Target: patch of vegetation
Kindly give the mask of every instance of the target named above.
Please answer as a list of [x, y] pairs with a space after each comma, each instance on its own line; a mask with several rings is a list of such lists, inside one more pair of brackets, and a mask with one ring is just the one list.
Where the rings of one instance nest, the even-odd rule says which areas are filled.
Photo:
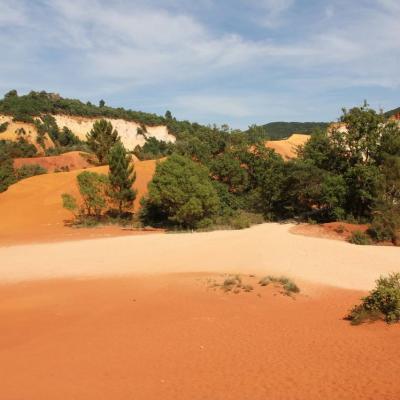
[[388, 323], [400, 322], [400, 273], [393, 273], [386, 277], [380, 277], [376, 282], [376, 287], [371, 291], [369, 295], [363, 298], [361, 303], [352, 309], [346, 319], [350, 320], [352, 324], [357, 325], [365, 321], [371, 321], [382, 318]]
[[37, 164], [27, 164], [15, 170], [15, 175], [17, 180], [25, 179], [33, 176], [45, 174], [48, 172], [45, 168]]
[[9, 123], [7, 122], [3, 122], [5, 123], [1, 123], [0, 126], [0, 133], [2, 133], [6, 131], [9, 125]]
[[88, 117], [120, 118], [126, 120], [133, 121], [152, 126], [165, 124], [165, 119], [157, 115], [138, 111], [126, 110], [122, 108], [115, 108], [109, 107], [102, 103], [97, 106], [89, 102], [85, 103], [75, 99], [66, 99], [55, 93], [48, 93], [44, 91], [38, 92], [32, 91], [26, 95], [19, 96], [16, 90], [12, 90], [5, 95], [3, 100], [0, 100], [0, 113], [13, 116], [14, 120], [31, 123], [34, 123], [34, 117], [39, 117], [45, 114], [61, 114]]
[[75, 220], [74, 225], [92, 226], [101, 222], [109, 224], [116, 223], [123, 225], [132, 220], [132, 214], [131, 209], [136, 196], [136, 192], [132, 187], [136, 177], [131, 159], [121, 142], [117, 141], [115, 145], [111, 148], [109, 156], [110, 163], [108, 176], [106, 175], [88, 171], [81, 172], [77, 177], [78, 187], [82, 201], [80, 202], [75, 197], [68, 193], [62, 194], [63, 207], [73, 213]]
[[370, 237], [367, 233], [357, 230], [355, 231], [354, 231], [349, 239], [349, 242], [353, 244], [360, 245], [368, 245], [372, 244], [371, 238]]
[[153, 224], [162, 221], [168, 222], [170, 225], [185, 228], [203, 228], [212, 223], [212, 218], [218, 213], [220, 206], [219, 198], [216, 191], [211, 182], [208, 169], [186, 157], [177, 155], [173, 155], [164, 162], [157, 164], [156, 171], [154, 176], [148, 187], [149, 191], [147, 197], [142, 203], [142, 218], [145, 225]]
[[267, 286], [272, 283], [275, 284], [280, 285], [283, 289], [285, 294], [287, 295], [291, 295], [297, 293], [301, 292], [300, 291], [299, 287], [296, 285], [294, 281], [287, 277], [283, 276], [278, 277], [270, 275], [268, 275], [259, 280], [259, 284], [262, 286]]
[[159, 140], [154, 137], [146, 137], [146, 143], [142, 146], [137, 145], [133, 152], [139, 160], [144, 160], [157, 159], [165, 157], [173, 153], [174, 149], [174, 143], [171, 143]]
[[329, 127], [329, 123], [323, 122], [272, 122], [261, 126], [266, 132], [267, 137], [273, 140], [280, 140], [288, 137], [295, 133], [302, 133], [311, 134], [317, 130], [325, 130]]

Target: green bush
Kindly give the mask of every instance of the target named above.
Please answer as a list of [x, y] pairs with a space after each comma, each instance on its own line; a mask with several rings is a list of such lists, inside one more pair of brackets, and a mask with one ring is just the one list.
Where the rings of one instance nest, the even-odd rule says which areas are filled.
[[353, 244], [360, 245], [368, 245], [372, 244], [371, 238], [369, 237], [367, 233], [357, 230], [355, 231], [354, 231], [349, 239], [349, 242]]
[[216, 215], [220, 207], [219, 199], [215, 189], [210, 181], [208, 169], [186, 157], [181, 156], [174, 154], [165, 161], [158, 164], [152, 181], [149, 185], [149, 190], [147, 200], [143, 203], [143, 207], [148, 209], [141, 214], [148, 218], [155, 215], [165, 223], [186, 228], [197, 228], [202, 225], [202, 221], [212, 218]]
[[387, 323], [394, 323], [400, 321], [400, 273], [393, 273], [386, 277], [381, 277], [377, 280], [375, 289], [371, 291], [369, 295], [363, 298], [361, 304], [354, 307], [346, 318], [356, 325], [368, 320], [374, 320], [382, 317]]
[[19, 180], [27, 178], [38, 175], [46, 174], [48, 171], [43, 167], [37, 164], [26, 164], [28, 165], [23, 165], [22, 167], [15, 170], [15, 174], [18, 181]]
[[283, 276], [275, 277], [277, 276], [268, 275], [259, 280], [259, 284], [262, 286], [267, 286], [271, 283], [274, 283], [280, 285], [284, 290], [285, 295], [289, 295], [300, 292], [300, 288], [296, 285], [294, 281], [287, 277]]
[[6, 131], [9, 124], [8, 122], [3, 122], [5, 123], [0, 124], [0, 133], [2, 133]]

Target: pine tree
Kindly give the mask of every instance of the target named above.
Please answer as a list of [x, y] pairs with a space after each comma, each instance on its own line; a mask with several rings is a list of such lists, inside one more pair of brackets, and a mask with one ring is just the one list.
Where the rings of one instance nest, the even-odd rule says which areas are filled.
[[136, 197], [137, 191], [131, 188], [136, 179], [136, 173], [134, 172], [134, 168], [131, 156], [127, 153], [125, 148], [119, 140], [111, 149], [109, 156], [109, 176], [110, 188], [109, 195], [113, 201], [117, 204], [119, 213], [120, 215], [126, 209], [131, 208]]
[[109, 153], [113, 145], [119, 141], [118, 132], [115, 130], [110, 122], [104, 119], [95, 122], [91, 131], [87, 135], [87, 141], [88, 145], [91, 149], [96, 155], [100, 164], [103, 164], [107, 162]]

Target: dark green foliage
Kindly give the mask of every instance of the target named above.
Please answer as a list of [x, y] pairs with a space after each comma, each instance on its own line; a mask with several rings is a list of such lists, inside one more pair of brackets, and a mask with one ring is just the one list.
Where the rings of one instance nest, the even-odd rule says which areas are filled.
[[12, 160], [9, 158], [7, 158], [0, 154], [0, 193], [5, 191], [12, 184], [16, 182], [16, 179], [14, 171], [13, 164]]
[[346, 318], [351, 321], [352, 324], [357, 325], [367, 320], [374, 320], [379, 318], [383, 318], [388, 323], [400, 322], [400, 273], [393, 273], [386, 277], [380, 277], [376, 282], [376, 286], [367, 297], [362, 298], [362, 303], [354, 307]]
[[27, 142], [25, 138], [20, 137], [17, 142], [14, 142], [6, 140], [0, 140], [0, 155], [6, 156], [10, 158], [32, 157], [38, 154], [35, 146]]
[[159, 140], [154, 137], [150, 136], [151, 137], [146, 137], [146, 143], [142, 146], [136, 146], [134, 150], [134, 154], [138, 157], [139, 160], [143, 160], [158, 159], [166, 156], [172, 154], [174, 148], [174, 144]]
[[108, 120], [102, 119], [94, 122], [92, 130], [87, 134], [87, 143], [89, 147], [94, 153], [97, 157], [100, 165], [107, 163], [110, 150], [119, 140], [118, 132], [114, 130], [112, 124]]
[[75, 115], [89, 117], [96, 117], [119, 118], [131, 121], [139, 122], [151, 126], [165, 124], [164, 118], [156, 115], [138, 111], [126, 110], [122, 108], [114, 108], [106, 106], [98, 107], [90, 103], [84, 103], [78, 100], [72, 99], [64, 99], [58, 94], [42, 92], [35, 92], [33, 91], [26, 95], [19, 96], [14, 90], [10, 96], [11, 91], [0, 102], [0, 113], [13, 116], [17, 121], [33, 122], [33, 117], [39, 117], [45, 114], [58, 114]]
[[359, 219], [363, 217], [369, 219], [371, 215], [375, 202], [378, 198], [379, 193], [384, 178], [381, 173], [378, 167], [374, 165], [360, 164], [356, 164], [356, 165], [348, 169], [344, 176], [348, 188], [347, 209], [354, 217]]
[[247, 188], [248, 184], [248, 175], [247, 171], [243, 168], [238, 158], [234, 154], [229, 152], [226, 152], [215, 157], [210, 163], [210, 169], [212, 177], [218, 181], [224, 183], [228, 186], [229, 191], [235, 193], [241, 193]]
[[47, 170], [41, 166], [37, 164], [27, 164], [15, 170], [15, 175], [18, 181], [19, 180], [24, 179], [33, 176], [45, 174], [47, 173]]
[[82, 197], [83, 203], [81, 210], [83, 215], [90, 216], [100, 217], [107, 205], [106, 196], [108, 185], [108, 179], [106, 175], [100, 174], [94, 172], [84, 171], [77, 176], [77, 179], [79, 191]]
[[265, 130], [268, 137], [273, 140], [279, 140], [290, 136], [295, 133], [306, 133], [310, 134], [316, 130], [326, 130], [330, 123], [322, 122], [272, 122], [261, 126]]
[[173, 155], [164, 162], [157, 164], [156, 171], [153, 179], [149, 186], [149, 190], [148, 197], [144, 204], [145, 209], [144, 213], [147, 217], [157, 215], [172, 224], [186, 228], [205, 227], [219, 211], [220, 205], [217, 193], [210, 180], [207, 168], [185, 157], [177, 155]]
[[2, 133], [6, 131], [9, 125], [9, 123], [7, 122], [3, 122], [5, 123], [0, 124], [0, 133]]
[[110, 197], [115, 203], [117, 206], [119, 214], [124, 213], [122, 212], [131, 208], [136, 197], [136, 190], [132, 189], [132, 185], [136, 179], [136, 173], [134, 172], [134, 168], [131, 156], [127, 154], [126, 150], [122, 143], [119, 141], [110, 149], [109, 160], [109, 176], [108, 174], [110, 188], [108, 193]]
[[349, 240], [350, 243], [358, 245], [368, 245], [372, 244], [371, 238], [370, 238], [368, 234], [358, 230], [357, 230], [353, 232]]

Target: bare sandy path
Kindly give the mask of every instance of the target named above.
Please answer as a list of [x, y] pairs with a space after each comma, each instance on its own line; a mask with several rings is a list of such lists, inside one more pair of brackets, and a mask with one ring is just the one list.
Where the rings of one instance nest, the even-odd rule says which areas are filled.
[[57, 243], [18, 246], [0, 248], [0, 280], [4, 282], [12, 282], [53, 278], [169, 273], [182, 272], [215, 272], [269, 274], [286, 274], [297, 279], [351, 289], [368, 290], [373, 286], [374, 281], [380, 274], [400, 270], [400, 248], [368, 246], [357, 246], [338, 241], [306, 237], [290, 234], [289, 229], [294, 225], [264, 224], [246, 230], [238, 231], [222, 231], [203, 233], [167, 234], [156, 234], [148, 236], [124, 237]]

